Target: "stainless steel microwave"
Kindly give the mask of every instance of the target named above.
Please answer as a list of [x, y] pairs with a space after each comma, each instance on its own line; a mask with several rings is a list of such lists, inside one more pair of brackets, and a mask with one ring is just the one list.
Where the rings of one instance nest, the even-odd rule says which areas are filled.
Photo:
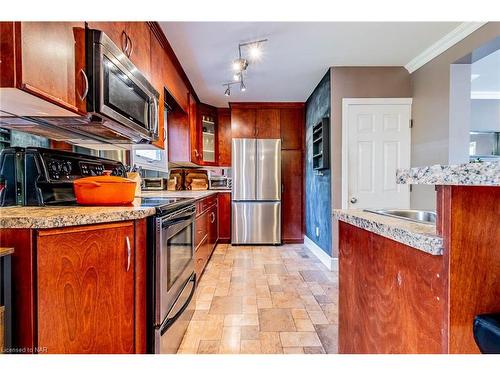
[[103, 119], [112, 120], [105, 122], [111, 130], [121, 133], [136, 143], [148, 143], [158, 139], [158, 128], [159, 94], [140, 71], [134, 65], [121, 49], [116, 46], [106, 34], [98, 30], [86, 29], [86, 82], [88, 91], [86, 95], [88, 113]]

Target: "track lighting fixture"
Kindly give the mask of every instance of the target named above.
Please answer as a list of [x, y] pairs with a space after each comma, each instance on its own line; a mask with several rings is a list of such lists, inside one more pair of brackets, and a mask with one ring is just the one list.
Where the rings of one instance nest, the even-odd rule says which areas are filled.
[[244, 74], [248, 67], [249, 63], [248, 59], [244, 58], [242, 54], [242, 48], [247, 48], [250, 57], [252, 61], [256, 61], [260, 58], [262, 53], [261, 46], [262, 43], [267, 42], [267, 39], [260, 39], [252, 42], [240, 43], [238, 46], [238, 59], [234, 60], [232, 64], [232, 67], [235, 72], [233, 76], [233, 81], [222, 84], [226, 87], [224, 94], [226, 96], [230, 96], [230, 86], [234, 84], [239, 84], [241, 93], [246, 91], [246, 86], [244, 82]]

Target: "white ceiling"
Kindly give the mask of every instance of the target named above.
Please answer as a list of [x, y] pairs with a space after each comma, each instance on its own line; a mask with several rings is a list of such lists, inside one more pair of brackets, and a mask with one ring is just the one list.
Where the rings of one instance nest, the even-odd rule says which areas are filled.
[[[403, 66], [427, 48], [459, 25], [458, 22], [195, 22], [159, 22], [201, 101], [219, 107], [226, 107], [228, 101], [305, 101], [330, 66]], [[231, 62], [238, 57], [238, 43], [255, 40], [268, 37], [269, 41], [263, 47], [263, 55], [260, 61], [248, 66], [246, 80], [247, 92], [240, 92], [237, 86], [234, 86], [229, 99], [224, 95], [223, 83], [232, 80]]]

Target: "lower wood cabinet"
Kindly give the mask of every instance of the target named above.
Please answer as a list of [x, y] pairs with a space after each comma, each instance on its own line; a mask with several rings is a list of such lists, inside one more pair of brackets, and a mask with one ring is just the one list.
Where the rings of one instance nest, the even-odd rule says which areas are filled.
[[231, 237], [231, 193], [229, 192], [218, 193], [218, 211], [219, 233], [219, 242], [224, 243], [230, 243]]
[[281, 150], [282, 187], [283, 186], [281, 199], [282, 211], [282, 243], [303, 243], [303, 208], [304, 204], [303, 189], [304, 180], [303, 175], [303, 154], [301, 150]]
[[39, 231], [37, 235], [37, 264], [38, 346], [47, 348], [50, 353], [134, 353], [134, 308], [134, 267], [134, 222], [127, 222], [91, 227], [84, 227]]
[[20, 229], [1, 230], [1, 245], [11, 243], [21, 250], [13, 257], [13, 275], [14, 285], [18, 284], [13, 301], [13, 346], [24, 349], [26, 353], [36, 352], [53, 354], [60, 353], [146, 353], [146, 220], [142, 220], [38, 230]]
[[196, 203], [197, 207], [197, 215], [195, 221], [195, 271], [198, 279], [200, 278], [206, 265], [207, 264], [216, 245], [219, 239], [218, 212], [218, 202], [217, 195], [214, 195], [200, 200]]

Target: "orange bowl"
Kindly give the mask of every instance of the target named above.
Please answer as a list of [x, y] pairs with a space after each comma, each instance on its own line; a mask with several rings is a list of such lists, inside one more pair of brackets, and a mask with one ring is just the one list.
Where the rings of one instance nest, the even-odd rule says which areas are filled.
[[121, 177], [103, 175], [105, 176], [96, 176], [81, 178], [74, 181], [74, 190], [76, 198], [78, 204], [85, 205], [103, 206], [118, 205], [127, 205], [133, 202], [135, 195], [136, 181]]

